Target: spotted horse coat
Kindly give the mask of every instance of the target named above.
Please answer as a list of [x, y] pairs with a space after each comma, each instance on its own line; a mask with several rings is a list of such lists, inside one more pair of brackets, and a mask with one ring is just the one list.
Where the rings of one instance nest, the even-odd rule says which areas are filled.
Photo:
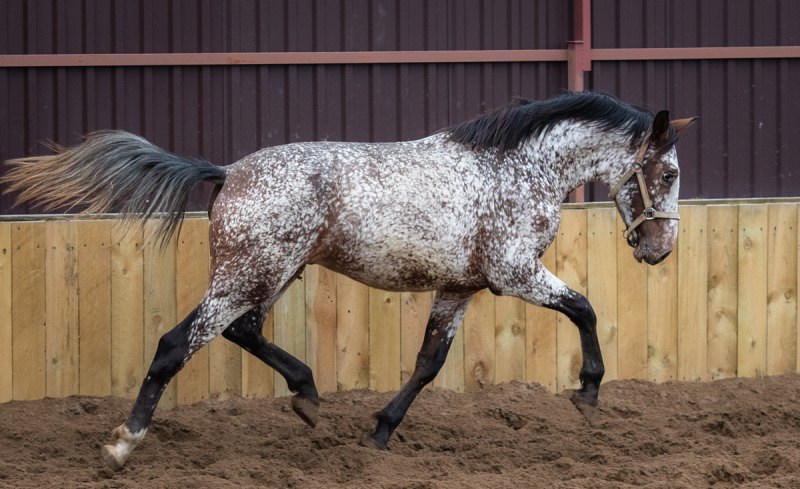
[[[377, 425], [365, 440], [383, 449], [418, 393], [439, 372], [472, 295], [484, 288], [564, 313], [578, 326], [582, 351], [581, 386], [572, 397], [578, 407], [595, 406], [604, 369], [596, 331], [596, 317], [587, 299], [569, 288], [541, 263], [541, 256], [553, 240], [559, 224], [562, 203], [570, 191], [590, 180], [615, 186], [615, 202], [626, 224], [647, 211], [671, 215], [677, 211], [678, 162], [674, 144], [677, 136], [692, 120], [669, 121], [665, 110], [655, 116], [604, 94], [570, 93], [545, 101], [519, 100], [499, 110], [416, 141], [389, 143], [309, 142], [264, 148], [225, 168], [167, 153], [138, 136], [119, 131], [96, 132], [75, 148], [56, 148], [56, 155], [18, 159], [4, 180], [25, 200], [56, 209], [80, 201], [90, 212], [121, 208], [127, 217], [158, 220], [158, 238], [167, 239], [179, 226], [192, 186], [203, 179], [216, 185], [210, 206], [211, 281], [200, 304], [178, 325], [163, 336], [128, 420], [114, 431], [115, 444], [104, 446], [103, 457], [111, 468], [120, 469], [144, 436], [164, 387], [195, 353], [220, 333], [281, 373], [294, 393], [292, 408], [309, 425], [317, 423], [319, 401], [311, 369], [261, 335], [262, 318], [307, 263], [319, 264], [373, 287], [396, 291], [437, 290], [413, 375], [391, 402], [377, 414]], [[636, 259], [657, 264], [674, 246], [678, 225], [674, 219], [647, 219], [627, 234]], [[631, 179], [630, 168], [638, 169], [643, 178]]]

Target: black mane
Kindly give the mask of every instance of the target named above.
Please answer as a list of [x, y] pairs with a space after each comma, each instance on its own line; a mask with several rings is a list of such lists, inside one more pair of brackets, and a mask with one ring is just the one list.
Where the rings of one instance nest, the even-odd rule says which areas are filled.
[[537, 136], [547, 131], [559, 122], [566, 120], [575, 120], [590, 123], [603, 130], [617, 130], [630, 137], [633, 145], [650, 128], [654, 116], [646, 110], [626, 104], [612, 96], [596, 92], [571, 92], [543, 101], [517, 100], [500, 109], [467, 122], [453, 126], [446, 131], [452, 141], [464, 144], [474, 149], [482, 149], [497, 148], [501, 153], [517, 148], [521, 142], [533, 136]]

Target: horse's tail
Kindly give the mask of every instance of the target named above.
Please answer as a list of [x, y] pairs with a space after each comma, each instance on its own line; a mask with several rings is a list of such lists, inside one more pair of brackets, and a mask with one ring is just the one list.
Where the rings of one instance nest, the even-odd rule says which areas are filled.
[[143, 138], [123, 131], [102, 131], [89, 134], [82, 143], [69, 149], [53, 144], [54, 155], [8, 160], [12, 167], [0, 181], [9, 184], [8, 191], [19, 191], [17, 202], [39, 204], [46, 210], [82, 205], [86, 206], [82, 213], [108, 212], [118, 209], [124, 216], [127, 228], [135, 218], [145, 221], [155, 216], [161, 219], [155, 228], [154, 237], [165, 244], [180, 226], [193, 187], [200, 181], [209, 181], [221, 187], [226, 177], [225, 169], [205, 161], [183, 158], [155, 146]]

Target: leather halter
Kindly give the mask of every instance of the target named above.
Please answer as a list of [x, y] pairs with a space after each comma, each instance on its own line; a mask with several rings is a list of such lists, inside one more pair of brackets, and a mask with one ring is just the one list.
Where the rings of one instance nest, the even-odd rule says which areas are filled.
[[643, 163], [645, 155], [650, 145], [650, 135], [647, 134], [637, 152], [633, 167], [626, 172], [620, 179], [610, 190], [609, 197], [616, 202], [616, 197], [623, 186], [635, 175], [642, 197], [644, 205], [644, 210], [623, 232], [623, 236], [628, 244], [634, 248], [635, 244], [632, 240], [634, 230], [645, 221], [657, 219], [672, 219], [679, 220], [679, 214], [676, 212], [665, 212], [657, 210], [653, 207], [643, 174]]

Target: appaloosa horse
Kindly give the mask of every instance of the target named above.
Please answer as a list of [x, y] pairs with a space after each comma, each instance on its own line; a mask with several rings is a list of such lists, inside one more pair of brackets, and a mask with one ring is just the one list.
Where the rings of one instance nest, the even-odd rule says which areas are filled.
[[281, 373], [294, 393], [292, 408], [307, 424], [316, 425], [319, 399], [310, 368], [263, 337], [260, 329], [264, 315], [307, 263], [318, 263], [370, 286], [393, 291], [437, 290], [413, 376], [377, 417], [377, 426], [368, 439], [382, 449], [417, 395], [439, 372], [472, 295], [483, 288], [565, 313], [579, 328], [583, 358], [580, 389], [573, 394], [575, 404], [596, 405], [604, 369], [596, 332], [596, 317], [587, 299], [564, 284], [539, 261], [558, 229], [562, 202], [573, 188], [597, 180], [607, 183], [627, 227], [625, 235], [637, 260], [656, 265], [670, 253], [677, 235], [678, 162], [674, 145], [677, 135], [695, 119], [669, 120], [666, 110], [654, 115], [599, 93], [570, 93], [543, 101], [517, 101], [497, 111], [417, 141], [378, 144], [327, 142], [298, 143], [262, 149], [225, 168], [173, 155], [132, 134], [116, 131], [93, 133], [75, 148], [58, 148], [56, 155], [18, 159], [5, 179], [20, 199], [53, 208], [81, 202], [92, 212], [120, 208], [130, 217], [160, 219], [159, 236], [164, 239], [176, 232], [192, 187], [203, 179], [216, 185], [210, 204], [211, 281], [199, 306], [161, 339], [128, 421], [113, 431], [116, 444], [103, 447], [103, 457], [112, 468], [119, 469], [144, 436], [164, 387], [196, 352], [220, 333]]

